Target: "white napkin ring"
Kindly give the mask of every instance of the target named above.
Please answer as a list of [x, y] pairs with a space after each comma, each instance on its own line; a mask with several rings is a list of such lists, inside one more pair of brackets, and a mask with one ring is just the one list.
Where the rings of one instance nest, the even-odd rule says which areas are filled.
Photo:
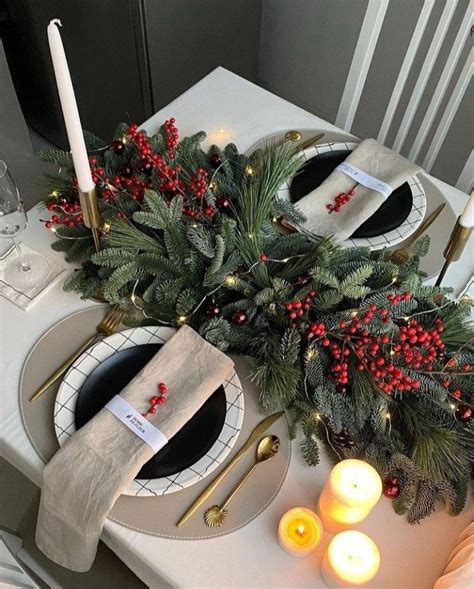
[[381, 194], [386, 200], [393, 191], [393, 188], [386, 183], [372, 176], [355, 166], [347, 162], [343, 162], [337, 166], [336, 170], [340, 171], [352, 178], [358, 183]]
[[143, 416], [131, 405], [123, 398], [120, 395], [116, 395], [104, 406], [129, 429], [139, 437], [153, 449], [155, 454], [168, 443], [167, 437]]

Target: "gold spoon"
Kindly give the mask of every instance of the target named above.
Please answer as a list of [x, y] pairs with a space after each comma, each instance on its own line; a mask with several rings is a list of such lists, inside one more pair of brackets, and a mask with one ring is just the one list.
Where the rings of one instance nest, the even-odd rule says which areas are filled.
[[225, 521], [228, 512], [226, 508], [229, 503], [249, 478], [257, 466], [259, 464], [275, 456], [279, 449], [280, 441], [278, 437], [274, 435], [267, 435], [260, 440], [256, 450], [256, 458], [255, 463], [234, 489], [221, 506], [215, 505], [207, 509], [204, 516], [205, 522], [209, 527], [220, 527]]
[[404, 247], [393, 251], [389, 258], [392, 263], [399, 265], [403, 265], [409, 258], [409, 249], [414, 243], [428, 228], [438, 217], [445, 207], [445, 203], [441, 205], [430, 214], [404, 245]]
[[300, 132], [296, 130], [291, 130], [285, 133], [285, 141], [289, 141], [296, 142], [301, 140], [302, 136], [301, 132]]

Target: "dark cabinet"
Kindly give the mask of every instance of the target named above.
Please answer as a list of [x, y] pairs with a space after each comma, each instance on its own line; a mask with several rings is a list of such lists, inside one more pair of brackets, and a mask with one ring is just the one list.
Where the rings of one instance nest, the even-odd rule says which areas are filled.
[[35, 130], [57, 145], [67, 147], [67, 141], [48, 46], [46, 28], [51, 18], [59, 18], [63, 25], [61, 32], [75, 89], [83, 126], [105, 138], [110, 136], [118, 121], [143, 121], [220, 64], [252, 81], [257, 79], [261, 8], [260, 0], [0, 0], [1, 34], [16, 91], [26, 119]]

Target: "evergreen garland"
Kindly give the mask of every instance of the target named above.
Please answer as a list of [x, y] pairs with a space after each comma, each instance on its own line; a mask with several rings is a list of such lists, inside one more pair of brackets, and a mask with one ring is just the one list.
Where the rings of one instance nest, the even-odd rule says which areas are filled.
[[299, 224], [305, 219], [294, 204], [274, 198], [279, 187], [296, 173], [302, 161], [289, 143], [264, 147], [247, 158], [232, 143], [223, 149], [213, 145], [207, 154], [199, 147], [206, 134], [200, 133], [177, 142], [177, 132], [171, 119], [150, 139], [135, 126], [119, 125], [111, 146], [89, 133], [84, 134], [91, 156], [91, 167], [100, 197], [100, 209], [104, 220], [103, 249], [96, 254], [89, 230], [83, 225], [70, 154], [56, 150], [39, 154], [43, 160], [61, 165], [63, 173], [46, 178], [50, 189], [44, 204], [54, 215], [45, 222], [59, 237], [52, 247], [65, 253], [66, 260], [82, 264], [66, 281], [65, 288], [88, 298], [99, 293], [107, 301], [124, 305], [128, 325], [189, 323], [210, 342], [226, 352], [248, 356], [260, 393], [260, 401], [265, 412], [286, 408], [293, 419], [292, 432], [301, 424], [303, 456], [310, 466], [318, 465], [321, 443], [334, 461], [351, 457], [363, 458], [376, 468], [383, 479], [397, 479], [401, 491], [393, 503], [396, 513], [405, 514], [412, 524], [432, 513], [439, 499], [450, 513], [456, 516], [466, 503], [474, 456], [472, 414], [473, 393], [474, 333], [467, 321], [471, 302], [450, 300], [449, 290], [424, 285], [419, 263], [428, 250], [429, 238], [418, 240], [407, 263], [398, 267], [390, 261], [388, 252], [360, 248], [344, 249], [333, 245], [329, 239], [282, 233], [277, 220], [283, 216]]

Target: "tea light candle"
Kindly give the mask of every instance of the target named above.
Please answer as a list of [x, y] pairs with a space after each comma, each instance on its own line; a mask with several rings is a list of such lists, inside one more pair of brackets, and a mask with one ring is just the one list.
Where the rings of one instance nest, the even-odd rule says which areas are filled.
[[282, 548], [292, 555], [298, 557], [305, 557], [315, 550], [323, 534], [323, 528], [320, 518], [312, 511], [305, 508], [296, 507], [285, 513], [280, 520], [278, 532], [279, 541]]
[[333, 589], [344, 587], [362, 586], [374, 578], [380, 567], [380, 554], [376, 544], [371, 538], [359, 531], [350, 530], [338, 534], [333, 538], [329, 545], [321, 566], [321, 575], [328, 588]]
[[364, 520], [379, 500], [382, 492], [382, 482], [376, 470], [366, 462], [354, 459], [348, 459], [340, 462], [333, 468], [319, 499], [319, 511], [326, 530], [334, 533], [345, 529]]

